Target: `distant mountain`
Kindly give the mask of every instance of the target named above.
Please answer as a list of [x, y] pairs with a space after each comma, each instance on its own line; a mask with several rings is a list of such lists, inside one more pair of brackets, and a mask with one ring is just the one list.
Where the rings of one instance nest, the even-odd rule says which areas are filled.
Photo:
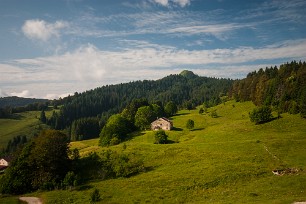
[[0, 100], [0, 108], [7, 107], [5, 106], [15, 107], [19, 107], [26, 106], [30, 104], [39, 103], [44, 103], [48, 101], [47, 99], [41, 99], [29, 98], [25, 98], [14, 96], [10, 96], [12, 97], [1, 97]]
[[199, 76], [195, 74], [191, 71], [187, 70], [183, 70], [180, 74], [180, 75], [190, 79], [198, 77]]

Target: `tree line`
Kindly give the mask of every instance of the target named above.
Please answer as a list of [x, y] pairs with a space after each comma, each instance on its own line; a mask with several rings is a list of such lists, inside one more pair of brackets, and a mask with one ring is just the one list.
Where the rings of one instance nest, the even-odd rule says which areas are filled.
[[280, 113], [287, 112], [294, 114], [300, 113], [302, 117], [306, 117], [306, 63], [299, 61], [300, 62], [292, 61], [293, 62], [282, 64], [279, 68], [276, 66], [263, 69], [249, 73], [247, 77], [241, 80], [236, 80], [229, 92], [229, 96], [233, 98], [237, 101], [251, 101], [258, 106], [268, 106], [273, 107], [274, 110]]
[[[0, 118], [10, 118], [12, 117], [14, 113], [19, 113], [29, 111], [38, 111], [45, 110], [48, 108], [49, 102], [36, 102], [34, 103], [28, 104], [24, 106], [15, 106], [17, 107], [11, 106], [7, 106], [0, 108]], [[47, 101], [45, 100], [41, 99], [44, 101]], [[37, 101], [35, 100], [34, 100], [32, 101]], [[13, 102], [12, 104], [14, 104]]]

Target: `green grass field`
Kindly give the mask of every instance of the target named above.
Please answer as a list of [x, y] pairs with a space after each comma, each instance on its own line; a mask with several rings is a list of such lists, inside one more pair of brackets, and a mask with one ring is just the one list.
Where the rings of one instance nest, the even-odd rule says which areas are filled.
[[37, 117], [39, 117], [40, 112], [36, 111], [30, 111], [32, 112], [27, 112], [16, 114], [14, 119], [0, 119], [0, 149], [6, 147], [8, 141], [14, 137], [18, 136], [19, 135], [24, 135], [29, 133], [33, 131], [33, 129], [38, 128], [38, 127], [40, 123]]
[[[116, 146], [108, 147], [113, 150], [129, 153], [134, 153], [137, 157], [142, 158], [148, 171], [128, 178], [110, 179], [102, 181], [93, 181], [72, 191], [64, 190], [45, 192], [38, 192], [31, 194], [42, 198], [45, 203], [89, 203], [90, 195], [94, 188], [99, 189], [102, 199], [99, 203], [282, 203], [287, 204], [297, 201], [306, 201], [306, 120], [297, 115], [282, 114], [282, 118], [258, 126], [250, 122], [248, 112], [255, 107], [251, 102], [239, 103], [230, 101], [208, 110], [217, 109], [218, 118], [211, 118], [208, 113], [200, 115], [197, 110], [187, 111], [180, 111], [178, 115], [172, 118], [175, 129], [167, 132], [172, 144], [154, 144], [154, 134], [151, 130], [134, 135], [133, 139]], [[106, 149], [98, 146], [98, 139], [70, 143], [71, 147], [79, 149], [82, 156], [92, 152], [100, 152]], [[272, 171], [277, 169], [296, 169], [297, 172], [280, 176], [274, 175]], [[195, 121], [195, 130], [186, 130], [185, 125], [188, 118]]]
[[[27, 112], [17, 113], [10, 119], [0, 119], [0, 149], [5, 148], [6, 148], [8, 141], [19, 135], [25, 135], [28, 137], [30, 137], [38, 133], [43, 129], [47, 128], [47, 126], [43, 124], [39, 121], [40, 113], [42, 112], [38, 111], [29, 111]], [[52, 107], [49, 111], [45, 111], [47, 117], [50, 117], [53, 111]]]

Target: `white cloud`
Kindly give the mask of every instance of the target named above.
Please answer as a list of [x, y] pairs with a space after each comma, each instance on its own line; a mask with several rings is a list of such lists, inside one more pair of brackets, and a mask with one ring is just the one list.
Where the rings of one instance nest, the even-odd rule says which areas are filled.
[[184, 7], [188, 5], [190, 5], [191, 0], [153, 0], [154, 2], [163, 6], [168, 7], [170, 4], [171, 1], [173, 5], [179, 5], [180, 7]]
[[[10, 62], [10, 64], [0, 64], [0, 76], [1, 88], [8, 93], [13, 93], [19, 96], [35, 96], [49, 98], [59, 96], [64, 93], [71, 93], [83, 91], [107, 84], [123, 83], [135, 80], [146, 79], [157, 79], [169, 74], [178, 73], [182, 70], [177, 67], [194, 68], [198, 72], [209, 76], [237, 78], [240, 78], [250, 71], [260, 68], [256, 61], [268, 60], [272, 60], [284, 62], [289, 59], [306, 60], [306, 39], [294, 41], [286, 41], [281, 43], [259, 48], [243, 47], [232, 49], [192, 50], [184, 50], [173, 47], [156, 45], [145, 41], [122, 41], [122, 43], [127, 43], [130, 48], [117, 51], [109, 51], [101, 50], [90, 44], [81, 47], [72, 52], [68, 52], [62, 55], [30, 59], [21, 59]], [[254, 62], [252, 66], [248, 65], [250, 62]]]
[[22, 90], [24, 91], [17, 93], [19, 92], [14, 92], [10, 93], [11, 96], [15, 96], [27, 98], [31, 98], [34, 97], [33, 94], [31, 94], [29, 90]]
[[165, 32], [171, 34], [182, 34], [189, 35], [202, 34], [206, 34], [213, 35], [219, 38], [225, 38], [223, 37], [222, 37], [224, 33], [229, 32], [233, 30], [241, 28], [246, 26], [247, 25], [236, 24], [233, 23], [229, 24], [223, 24], [207, 25], [189, 26], [185, 26], [167, 29]]
[[160, 4], [164, 6], [168, 6], [169, 3], [168, 0], [154, 0], [156, 4], [157, 3]]
[[189, 5], [191, 0], [174, 0], [172, 1], [178, 4], [182, 7], [184, 7], [188, 5]]
[[46, 41], [53, 37], [59, 37], [60, 33], [60, 30], [68, 26], [68, 23], [63, 21], [57, 21], [54, 23], [49, 23], [43, 20], [35, 19], [33, 20], [29, 20], [25, 21], [24, 25], [22, 26], [22, 30], [25, 35], [29, 38], [31, 39], [35, 39], [43, 41]]
[[0, 88], [0, 97], [5, 97], [9, 95], [5, 92], [5, 91]]

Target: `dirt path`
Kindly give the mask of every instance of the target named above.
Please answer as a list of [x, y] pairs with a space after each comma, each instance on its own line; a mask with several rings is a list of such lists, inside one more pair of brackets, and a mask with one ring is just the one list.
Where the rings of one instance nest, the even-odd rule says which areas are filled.
[[27, 202], [29, 204], [42, 204], [42, 202], [40, 198], [34, 197], [20, 197], [19, 200]]

